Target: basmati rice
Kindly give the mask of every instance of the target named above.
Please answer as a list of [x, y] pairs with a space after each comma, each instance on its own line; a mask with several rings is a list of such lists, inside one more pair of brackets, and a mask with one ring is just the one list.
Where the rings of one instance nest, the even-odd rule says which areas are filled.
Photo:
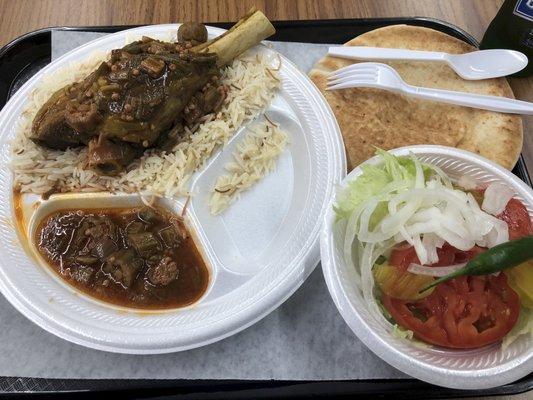
[[83, 63], [74, 63], [45, 77], [30, 97], [29, 102], [16, 129], [16, 134], [11, 147], [12, 154], [11, 167], [14, 174], [14, 186], [23, 193], [43, 194], [52, 190], [60, 192], [86, 192], [103, 191], [132, 193], [141, 192], [170, 197], [190, 195], [188, 183], [193, 173], [204, 165], [204, 163], [234, 135], [240, 127], [260, 115], [271, 101], [280, 83], [277, 72], [271, 69], [268, 57], [246, 52], [222, 72], [222, 82], [230, 88], [226, 101], [216, 116], [212, 114], [204, 117], [198, 126], [187, 128], [185, 136], [170, 153], [154, 149], [146, 151], [144, 155], [129, 166], [127, 170], [115, 177], [102, 176], [91, 170], [84, 168], [87, 151], [85, 147], [69, 149], [65, 151], [53, 150], [36, 145], [29, 138], [32, 120], [39, 109], [55, 91], [68, 84], [81, 79], [96, 68], [98, 64], [106, 59], [106, 55], [102, 53], [92, 55], [90, 61]]
[[248, 189], [256, 183], [264, 176], [275, 169], [276, 161], [284, 149], [288, 139], [287, 135], [279, 127], [268, 122], [261, 122], [249, 128], [250, 132], [245, 137], [237, 146], [236, 152], [232, 155], [234, 160], [226, 164], [225, 169], [230, 173], [218, 177], [215, 184], [209, 204], [212, 215], [221, 214], [232, 202], [236, 200], [241, 192]]

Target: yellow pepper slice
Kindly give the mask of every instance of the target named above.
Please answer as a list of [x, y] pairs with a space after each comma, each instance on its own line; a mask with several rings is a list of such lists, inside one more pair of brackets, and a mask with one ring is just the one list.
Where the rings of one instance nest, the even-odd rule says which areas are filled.
[[375, 265], [373, 269], [373, 274], [376, 282], [381, 291], [391, 297], [403, 300], [418, 300], [431, 294], [435, 288], [432, 288], [420, 294], [419, 291], [431, 283], [435, 279], [430, 276], [414, 274], [403, 270], [385, 263], [380, 265]]
[[505, 272], [508, 278], [508, 283], [517, 293], [520, 296], [521, 304], [528, 308], [533, 309], [533, 260], [530, 260], [507, 270]]

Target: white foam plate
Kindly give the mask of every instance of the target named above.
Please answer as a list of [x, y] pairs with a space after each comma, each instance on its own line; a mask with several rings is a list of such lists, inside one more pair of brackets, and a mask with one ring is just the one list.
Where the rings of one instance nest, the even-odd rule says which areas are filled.
[[[336, 200], [334, 195], [324, 219], [324, 225], [321, 234], [321, 264], [329, 291], [341, 315], [359, 339], [377, 355], [394, 367], [416, 378], [441, 386], [462, 389], [483, 389], [503, 385], [514, 381], [533, 372], [533, 340], [527, 335], [522, 336], [503, 352], [498, 344], [471, 350], [446, 350], [429, 346], [424, 348], [415, 346], [412, 342], [395, 337], [374, 317], [363, 299], [362, 294], [353, 277], [355, 270], [352, 264], [344, 261], [343, 244], [344, 227], [342, 223], [335, 223], [335, 216], [332, 207]], [[496, 181], [508, 186], [525, 205], [531, 217], [533, 217], [533, 190], [513, 174], [478, 155], [465, 151], [443, 146], [420, 145], [404, 147], [390, 151], [396, 155], [407, 155], [412, 152], [422, 161], [438, 166], [451, 176], [457, 178], [465, 174], [483, 183]], [[359, 166], [349, 173], [340, 185], [344, 187], [363, 172]], [[377, 157], [373, 157], [366, 162], [375, 166], [382, 161]]]
[[[95, 40], [68, 53], [37, 73], [17, 92], [0, 113], [0, 183], [2, 187], [0, 194], [0, 291], [23, 314], [41, 327], [62, 338], [89, 347], [114, 352], [146, 354], [179, 351], [212, 343], [250, 326], [280, 305], [301, 285], [319, 261], [318, 240], [321, 222], [334, 187], [345, 176], [346, 165], [342, 140], [338, 126], [328, 105], [311, 81], [283, 56], [280, 74], [282, 86], [268, 110], [269, 115], [288, 133], [290, 143], [278, 162], [276, 170], [247, 192], [224, 214], [215, 217], [210, 214], [207, 204], [209, 192], [236, 144], [246, 134], [242, 128], [223, 150], [216, 154], [205, 168], [194, 176], [191, 183], [195, 195], [187, 212], [189, 223], [211, 269], [211, 280], [208, 291], [198, 303], [186, 308], [153, 313], [128, 311], [96, 301], [62, 282], [36, 257], [31, 257], [31, 247], [24, 251], [13, 222], [12, 175], [8, 167], [10, 157], [9, 144], [29, 93], [37, 86], [42, 76], [72, 62], [86, 59], [95, 51], [106, 51], [123, 46], [127, 38], [145, 35], [168, 40], [169, 32], [175, 33], [179, 24], [142, 27], [124, 31]], [[135, 204], [136, 199], [131, 196], [119, 196], [110, 203]], [[183, 206], [183, 200], [165, 202], [168, 207], [178, 210]], [[223, 33], [221, 29], [208, 27], [209, 37]], [[276, 53], [265, 46], [258, 46], [254, 51]], [[44, 202], [39, 206], [51, 209], [58, 206]]]

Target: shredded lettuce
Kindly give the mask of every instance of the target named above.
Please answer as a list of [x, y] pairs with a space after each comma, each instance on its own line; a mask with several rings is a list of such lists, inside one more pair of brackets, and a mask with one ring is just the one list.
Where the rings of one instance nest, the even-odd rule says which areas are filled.
[[[389, 312], [385, 307], [381, 301], [381, 295], [379, 295], [376, 299], [376, 303], [379, 309], [386, 319], [387, 319], [392, 322], [394, 322], [394, 320], [392, 316]], [[381, 293], [377, 287], [376, 290], [376, 291], [380, 293]]]
[[397, 337], [402, 339], [413, 340], [414, 336], [414, 335], [413, 331], [405, 329], [397, 324], [395, 324], [392, 333], [393, 336]]
[[522, 307], [520, 311], [519, 317], [516, 323], [510, 332], [503, 338], [501, 347], [502, 351], [503, 351], [516, 340], [523, 335], [529, 335], [533, 336], [533, 310], [528, 308]]
[[[389, 184], [393, 182], [405, 182], [407, 187], [414, 186], [416, 175], [416, 166], [413, 157], [397, 157], [381, 149], [377, 149], [376, 154], [383, 160], [383, 164], [379, 166], [364, 164], [361, 166], [362, 174], [356, 179], [349, 182], [347, 187], [339, 192], [338, 200], [334, 208], [338, 219], [348, 219], [353, 211], [364, 202], [377, 195]], [[387, 212], [386, 204], [380, 204], [372, 215], [371, 225], [376, 225]], [[422, 165], [425, 176], [431, 169], [426, 165]]]
[[334, 209], [338, 219], [349, 218], [351, 212], [364, 202], [381, 191], [391, 180], [387, 175], [387, 173], [381, 168], [369, 165], [363, 165], [362, 168], [363, 174], [356, 179], [349, 182], [347, 188], [339, 192], [339, 197]]
[[392, 336], [410, 341], [413, 345], [419, 348], [424, 349], [430, 348], [430, 345], [414, 337], [414, 335], [413, 331], [405, 329], [397, 324], [395, 324], [391, 333], [393, 335]]

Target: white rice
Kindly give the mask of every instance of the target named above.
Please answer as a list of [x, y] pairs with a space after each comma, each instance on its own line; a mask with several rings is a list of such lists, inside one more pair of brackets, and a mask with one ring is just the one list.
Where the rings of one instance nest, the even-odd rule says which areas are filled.
[[288, 142], [288, 137], [279, 127], [268, 122], [260, 122], [248, 128], [250, 131], [238, 145], [236, 151], [233, 155], [234, 160], [226, 164], [225, 168], [229, 173], [218, 177], [215, 184], [209, 203], [210, 209], [213, 215], [221, 214], [234, 201], [238, 198], [240, 193], [248, 189], [256, 183], [264, 176], [275, 169], [276, 162]]
[[105, 59], [106, 54], [95, 54], [88, 62], [72, 64], [45, 77], [30, 97], [22, 119], [16, 129], [16, 135], [11, 145], [12, 155], [11, 168], [14, 173], [14, 184], [21, 192], [41, 194], [51, 190], [63, 192], [92, 192], [97, 191], [138, 192], [149, 193], [169, 197], [189, 195], [188, 181], [193, 173], [198, 169], [220, 148], [227, 142], [242, 125], [252, 120], [262, 113], [272, 99], [280, 82], [267, 57], [254, 55], [248, 52], [237, 59], [222, 72], [222, 80], [230, 89], [226, 101], [216, 116], [212, 114], [203, 118], [201, 124], [191, 130], [186, 129], [186, 136], [170, 153], [153, 149], [146, 151], [144, 155], [129, 166], [127, 170], [115, 177], [101, 176], [91, 170], [83, 168], [87, 151], [85, 147], [63, 151], [46, 149], [33, 143], [29, 138], [33, 118], [39, 109], [55, 91], [68, 84], [81, 79], [97, 67], [99, 63]]

